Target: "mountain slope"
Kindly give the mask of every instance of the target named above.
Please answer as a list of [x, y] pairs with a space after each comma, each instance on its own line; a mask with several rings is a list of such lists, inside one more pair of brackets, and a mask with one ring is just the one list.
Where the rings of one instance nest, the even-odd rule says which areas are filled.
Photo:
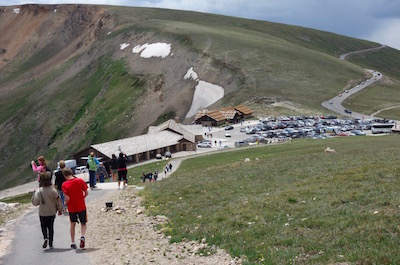
[[[72, 154], [88, 145], [144, 133], [149, 125], [177, 116], [181, 121], [190, 122], [185, 116], [191, 105], [196, 81], [182, 79], [189, 68], [193, 67], [200, 79], [222, 86], [225, 90], [225, 97], [212, 107], [227, 106], [245, 102], [258, 109], [264, 108], [259, 99], [284, 100], [299, 104], [312, 113], [323, 112], [319, 103], [365, 77], [363, 68], [353, 63], [339, 60], [337, 55], [349, 51], [375, 47], [379, 44], [309, 29], [273, 23], [191, 12], [142, 8], [78, 5], [26, 5], [17, 7], [2, 7], [0, 13], [0, 108], [0, 184], [0, 189], [26, 181], [34, 176], [29, 167], [29, 162], [39, 155], [44, 154], [54, 168], [54, 161], [70, 158]], [[144, 58], [132, 52], [134, 46], [148, 43], [171, 43], [171, 53], [163, 59], [158, 57]], [[123, 42], [131, 45], [125, 49], [119, 49]]]

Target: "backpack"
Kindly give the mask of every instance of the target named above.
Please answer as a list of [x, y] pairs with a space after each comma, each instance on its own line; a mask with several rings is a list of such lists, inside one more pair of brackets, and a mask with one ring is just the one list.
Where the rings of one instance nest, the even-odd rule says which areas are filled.
[[46, 172], [50, 172], [51, 177], [53, 177], [53, 172], [47, 165], [46, 168]]
[[97, 164], [94, 158], [89, 158], [91, 159], [88, 159], [87, 163], [87, 167], [90, 171], [90, 168], [92, 168], [96, 170], [97, 168]]

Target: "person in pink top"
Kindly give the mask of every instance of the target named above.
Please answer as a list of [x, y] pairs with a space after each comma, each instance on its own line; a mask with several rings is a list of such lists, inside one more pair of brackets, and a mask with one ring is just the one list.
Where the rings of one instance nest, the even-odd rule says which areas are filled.
[[45, 173], [46, 171], [47, 166], [47, 162], [44, 157], [45, 156], [40, 156], [39, 155], [38, 160], [39, 165], [36, 165], [35, 161], [31, 161], [31, 163], [33, 171], [38, 173], [38, 181], [40, 181], [40, 173]]

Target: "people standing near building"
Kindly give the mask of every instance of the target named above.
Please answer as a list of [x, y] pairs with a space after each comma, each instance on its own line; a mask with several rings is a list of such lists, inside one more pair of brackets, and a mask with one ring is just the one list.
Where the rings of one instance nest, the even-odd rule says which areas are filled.
[[97, 188], [96, 187], [96, 176], [97, 170], [99, 166], [99, 162], [97, 158], [95, 157], [94, 152], [91, 152], [89, 156], [88, 157], [87, 164], [89, 171], [89, 185], [91, 189]]
[[97, 170], [97, 176], [99, 179], [100, 183], [104, 183], [105, 178], [108, 178], [108, 173], [102, 162], [101, 163], [100, 161], [99, 166]]
[[112, 180], [114, 182], [116, 182], [118, 177], [118, 163], [117, 158], [115, 154], [112, 154], [112, 157], [109, 163], [110, 164]]
[[121, 152], [119, 153], [118, 162], [118, 189], [120, 189], [120, 184], [122, 181], [123, 185], [123, 189], [125, 189], [125, 186], [127, 178], [127, 168], [126, 163], [128, 160], [126, 156], [126, 155]]
[[79, 221], [81, 225], [81, 229], [80, 248], [85, 248], [85, 235], [87, 227], [87, 213], [86, 208], [85, 199], [88, 195], [87, 185], [84, 180], [74, 177], [71, 168], [66, 168], [63, 170], [63, 174], [66, 180], [62, 185], [62, 189], [65, 195], [65, 202], [68, 208], [70, 220], [71, 249], [76, 249], [77, 247], [75, 243], [75, 231], [76, 223]]
[[62, 185], [65, 181], [65, 177], [63, 175], [62, 171], [65, 167], [65, 162], [64, 160], [60, 160], [58, 163], [59, 169], [55, 174], [55, 184], [54, 186], [57, 190], [60, 196], [62, 204], [62, 211], [65, 212], [66, 212], [66, 207], [65, 202], [64, 193], [62, 190]]
[[41, 228], [44, 240], [42, 247], [45, 248], [49, 247], [53, 249], [54, 229], [54, 221], [56, 216], [57, 210], [61, 214], [62, 205], [60, 197], [56, 189], [52, 186], [51, 175], [49, 172], [42, 172], [39, 174], [40, 178], [40, 188], [36, 190], [31, 199], [33, 205], [39, 206], [39, 216]]

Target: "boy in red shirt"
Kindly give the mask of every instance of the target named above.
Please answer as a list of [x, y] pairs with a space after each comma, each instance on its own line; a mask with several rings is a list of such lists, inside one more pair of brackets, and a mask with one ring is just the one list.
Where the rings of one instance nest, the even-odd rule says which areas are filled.
[[71, 247], [72, 249], [76, 249], [77, 247], [75, 243], [75, 227], [78, 220], [81, 224], [81, 229], [80, 248], [85, 248], [85, 237], [87, 217], [86, 207], [85, 202], [85, 198], [88, 194], [87, 185], [84, 180], [74, 177], [71, 168], [66, 168], [63, 170], [63, 174], [66, 180], [62, 185], [62, 189], [64, 193], [65, 197], [65, 204], [67, 205], [70, 218], [70, 223]]

